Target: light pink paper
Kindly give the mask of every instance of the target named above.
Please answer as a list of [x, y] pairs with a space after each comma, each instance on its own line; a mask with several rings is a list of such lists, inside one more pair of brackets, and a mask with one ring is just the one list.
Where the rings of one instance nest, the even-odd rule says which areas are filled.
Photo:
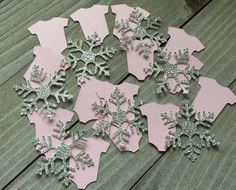
[[167, 125], [164, 125], [164, 122], [166, 122], [162, 120], [161, 113], [168, 113], [168, 115], [171, 111], [173, 115], [178, 112], [179, 112], [179, 107], [176, 106], [172, 104], [163, 104], [165, 105], [154, 103], [149, 103], [142, 106], [141, 105], [141, 110], [142, 114], [147, 116], [148, 128], [148, 134], [149, 142], [156, 146], [156, 148], [160, 151], [166, 151], [166, 137], [170, 131], [173, 132], [175, 132], [175, 128], [169, 129]]
[[[151, 49], [151, 53], [149, 54], [148, 58], [144, 58], [143, 55], [138, 53], [135, 49], [135, 48], [140, 41], [135, 39], [132, 43], [133, 49], [131, 46], [126, 50], [127, 58], [128, 69], [129, 73], [133, 74], [138, 80], [144, 80], [147, 75], [144, 71], [144, 68], [148, 67], [151, 62], [152, 65], [154, 58], [154, 51], [158, 48], [156, 44], [154, 43]], [[125, 20], [129, 19], [129, 14], [133, 11], [134, 7], [130, 7], [125, 4], [121, 4], [119, 5], [115, 5], [111, 6], [112, 12], [116, 14], [116, 18], [115, 21], [120, 21], [121, 19]], [[113, 30], [113, 34], [119, 39], [123, 38], [121, 32], [118, 32], [118, 29], [115, 28]], [[146, 18], [148, 17], [150, 13], [141, 8], [137, 7], [138, 10], [144, 14], [142, 15]], [[134, 28], [135, 28], [136, 24], [132, 22], [129, 22], [130, 26]], [[149, 44], [152, 42], [148, 39], [144, 40]], [[132, 32], [129, 32], [125, 35], [129, 36], [132, 35]]]
[[[74, 174], [74, 178], [72, 178], [72, 181], [76, 184], [79, 189], [85, 189], [85, 188], [88, 184], [97, 180], [97, 177], [99, 166], [100, 157], [102, 152], [106, 152], [109, 146], [109, 143], [103, 140], [93, 137], [95, 138], [88, 138], [86, 142], [86, 153], [88, 153], [90, 157], [93, 161], [94, 162], [94, 166], [90, 167], [86, 167], [86, 169], [84, 170], [80, 169], [79, 171], [77, 168]], [[76, 165], [73, 159], [70, 159], [70, 166], [74, 168], [76, 168]], [[72, 151], [74, 154], [78, 153], [78, 149], [76, 148], [75, 147]]]
[[105, 17], [105, 14], [108, 13], [108, 6], [104, 5], [93, 5], [92, 7], [88, 8], [82, 8], [73, 13], [70, 17], [75, 21], [77, 21], [79, 22], [85, 36], [87, 40], [88, 38], [88, 37], [93, 35], [96, 32], [101, 40], [102, 41], [109, 33]]
[[63, 56], [60, 54], [55, 54], [51, 49], [39, 46], [37, 46], [34, 48], [34, 52], [35, 58], [33, 62], [29, 67], [24, 75], [25, 80], [28, 81], [33, 88], [40, 86], [40, 84], [36, 82], [30, 80], [31, 73], [33, 70], [34, 65], [39, 66], [40, 69], [43, 68], [45, 73], [47, 73], [47, 76], [43, 82], [44, 84], [48, 84], [50, 81], [50, 76], [52, 76], [57, 72], [62, 69], [64, 69], [60, 64], [63, 59]]
[[[158, 48], [156, 43], [154, 43], [151, 49], [151, 52], [147, 58], [144, 58], [143, 55], [138, 53], [134, 48], [130, 48], [127, 50], [126, 51], [127, 57], [128, 69], [129, 73], [133, 74], [138, 80], [143, 80], [145, 79], [147, 75], [144, 71], [144, 68], [150, 67], [149, 66], [150, 63], [153, 64], [154, 58], [154, 51], [158, 50], [156, 49]], [[137, 46], [139, 42], [138, 40], [134, 40], [133, 43], [133, 47], [135, 47]], [[145, 39], [146, 42], [150, 44], [152, 42], [148, 39]]]
[[[199, 52], [204, 49], [204, 45], [200, 42], [198, 38], [195, 37], [188, 34], [182, 29], [171, 27], [169, 27], [168, 32], [170, 36], [170, 38], [167, 43], [164, 49], [166, 50], [167, 54], [170, 52], [172, 53], [169, 62], [173, 64], [176, 62], [174, 52], [178, 53], [179, 50], [182, 51], [187, 48], [189, 53], [190, 58], [189, 63], [190, 67], [194, 67], [199, 70], [203, 67], [203, 63], [191, 54], [194, 52]], [[178, 88], [175, 91], [176, 84], [175, 80], [168, 80], [168, 84], [170, 91], [170, 93], [175, 94], [179, 91]], [[183, 75], [179, 75], [177, 78], [181, 80], [186, 80], [186, 79]]]
[[[89, 81], [85, 84], [84, 84], [80, 90], [80, 92], [77, 100], [75, 104], [74, 110], [77, 114], [79, 117], [81, 122], [85, 123], [91, 120], [97, 119], [97, 117], [94, 110], [92, 110], [92, 105], [94, 102], [98, 102], [100, 101], [99, 97], [106, 99], [104, 100], [109, 100], [110, 96], [113, 92], [116, 87], [118, 87], [122, 93], [123, 91], [124, 93], [126, 98], [131, 100], [131, 104], [133, 104], [134, 103], [133, 98], [138, 92], [139, 87], [136, 85], [128, 83], [123, 83], [120, 85], [114, 85], [108, 82], [103, 82], [98, 80], [94, 77], [91, 77]], [[119, 150], [124, 151], [129, 151], [134, 152], [138, 150], [139, 146], [139, 141], [142, 136], [140, 132], [140, 134], [136, 134], [136, 131], [135, 133], [131, 135], [129, 139], [129, 143], [127, 143], [124, 149], [121, 148], [117, 145], [116, 144], [116, 140], [112, 139], [111, 137], [111, 139], [117, 147]], [[121, 109], [126, 110], [128, 109], [128, 103], [126, 103], [121, 106]], [[116, 107], [112, 104], [108, 103], [110, 110], [114, 111]], [[115, 128], [111, 128], [111, 133], [109, 134], [110, 138], [114, 132]], [[94, 126], [95, 127], [96, 126], [96, 122]]]
[[215, 120], [226, 105], [226, 104], [230, 104], [232, 105], [236, 103], [236, 97], [230, 89], [226, 87], [224, 87], [217, 83], [217, 81], [213, 79], [205, 77], [200, 77], [199, 81], [199, 85], [201, 86], [200, 90], [197, 95], [193, 102], [193, 106], [196, 111], [201, 113], [204, 111], [209, 112], [213, 112], [214, 114], [214, 120]]
[[[123, 20], [121, 19], [125, 20], [129, 19], [130, 14], [133, 10], [135, 7], [131, 7], [125, 4], [117, 4], [119, 5], [115, 5], [111, 6], [112, 12], [113, 13], [116, 15], [115, 22], [118, 21]], [[150, 13], [143, 9], [139, 7], [136, 7], [143, 15], [145, 19], [146, 18], [150, 15]], [[122, 38], [122, 34], [115, 28], [113, 29], [113, 33], [118, 39]], [[129, 23], [132, 28], [135, 28], [136, 24], [132, 22]], [[131, 32], [132, 33], [127, 33], [127, 36], [131, 35], [133, 33]]]
[[[88, 167], [87, 166], [85, 170], [80, 169], [80, 170], [76, 169], [76, 167], [75, 162], [74, 160], [70, 158], [69, 163], [71, 167], [75, 168], [76, 170], [75, 173], [73, 171], [74, 178], [70, 179], [77, 185], [78, 188], [83, 188], [83, 189], [90, 183], [94, 181], [96, 181], [99, 166], [100, 156], [102, 152], [106, 152], [109, 146], [109, 143], [100, 139], [94, 137], [92, 138], [87, 138], [85, 150], [86, 152], [94, 162], [94, 166]], [[43, 116], [43, 114], [38, 113], [34, 112], [32, 115], [28, 115], [30, 122], [35, 124], [35, 128], [36, 138], [42, 139], [43, 136], [47, 139], [48, 136], [51, 136], [53, 147], [57, 147], [59, 146], [61, 142], [57, 139], [52, 136], [54, 130], [57, 122], [61, 121], [65, 124], [72, 119], [73, 114], [74, 113], [69, 111], [62, 109], [59, 108], [56, 112], [54, 119], [54, 120], [50, 121]], [[53, 149], [45, 153], [45, 155], [48, 159], [49, 158], [53, 157], [55, 153]], [[75, 147], [71, 150], [75, 155], [82, 150]], [[67, 144], [71, 144], [72, 142], [70, 138], [69, 138], [65, 140], [66, 145]]]
[[[54, 119], [49, 121], [47, 117], [45, 117], [44, 113], [41, 113], [40, 110], [37, 112], [33, 112], [32, 114], [28, 114], [27, 116], [30, 122], [35, 124], [35, 138], [37, 138], [42, 139], [43, 135], [47, 140], [47, 137], [52, 135], [53, 134], [53, 130], [58, 122], [58, 121], [62, 121], [65, 125], [68, 122], [70, 122], [72, 118], [74, 113], [70, 111], [60, 108], [58, 108], [55, 112]], [[52, 142], [54, 146], [58, 146], [60, 142], [58, 139], [54, 138], [52, 138]], [[51, 157], [53, 152], [49, 151], [46, 155], [47, 157]]]
[[64, 27], [66, 27], [68, 23], [68, 19], [64, 18], [55, 17], [47, 21], [39, 21], [28, 28], [31, 33], [37, 35], [41, 46], [49, 48], [57, 54], [61, 54], [66, 47], [67, 47], [67, 44], [64, 31]]

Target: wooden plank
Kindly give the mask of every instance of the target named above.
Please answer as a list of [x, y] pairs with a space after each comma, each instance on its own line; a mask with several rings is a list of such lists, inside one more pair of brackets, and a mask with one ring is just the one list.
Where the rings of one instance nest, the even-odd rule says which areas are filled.
[[[37, 9], [37, 1], [32, 8], [35, 13], [40, 12], [34, 17], [27, 16], [32, 19], [28, 19], [21, 27], [25, 29], [17, 28], [11, 30], [11, 35], [15, 36], [13, 38], [4, 33], [4, 42], [7, 48], [1, 48], [5, 50], [0, 56], [4, 54], [4, 58], [8, 59], [6, 55], [13, 55], [13, 57], [3, 63], [3, 65], [0, 69], [0, 73], [8, 72], [8, 74], [2, 76], [1, 80], [3, 85], [0, 88], [0, 96], [3, 97], [7, 93], [9, 98], [3, 101], [0, 110], [1, 125], [0, 144], [0, 151], [3, 153], [0, 157], [1, 164], [0, 169], [1, 174], [0, 179], [1, 182], [0, 187], [4, 187], [8, 183], [38, 156], [34, 151], [31, 143], [34, 136], [34, 129], [31, 127], [26, 119], [19, 116], [19, 110], [20, 98], [18, 98], [11, 88], [12, 85], [18, 83], [22, 80], [22, 76], [26, 69], [26, 65], [33, 61], [32, 48], [37, 42], [36, 38], [25, 34], [28, 26], [37, 20], [46, 19], [55, 16], [62, 15], [67, 16], [75, 10], [81, 7], [88, 7], [95, 2], [80, 1], [80, 2], [71, 0], [64, 4], [59, 3], [46, 10], [42, 13], [40, 8]], [[165, 21], [164, 25], [166, 29], [167, 25], [180, 26], [195, 13], [198, 9], [189, 8], [184, 2], [163, 1], [155, 1], [151, 4], [144, 1], [140, 3], [136, 2], [130, 2], [129, 5], [133, 6], [138, 5], [148, 10], [155, 15], [161, 16]], [[133, 165], [132, 161], [138, 155], [142, 156], [144, 149], [136, 154], [120, 154], [113, 146], [103, 159], [101, 167], [100, 175], [107, 176], [111, 175], [110, 169], [113, 169], [113, 177], [117, 178], [119, 175], [123, 175], [126, 171], [126, 164], [135, 166], [129, 170], [129, 175], [132, 177], [140, 163], [137, 162]], [[127, 76], [127, 70], [126, 61], [121, 51], [111, 64], [111, 81], [117, 83]], [[70, 92], [74, 94], [78, 93], [78, 88], [75, 84], [75, 79], [73, 74], [69, 72], [67, 79], [67, 85]], [[69, 36], [77, 36], [82, 37], [81, 31], [76, 30], [75, 26], [72, 25], [67, 31]], [[40, 187], [35, 184], [42, 182], [36, 179], [31, 182], [26, 182], [30, 187], [28, 189]], [[141, 175], [152, 162], [149, 160], [139, 171], [137, 177]], [[112, 37], [108, 37], [105, 43], [112, 43], [118, 45], [117, 41]], [[152, 146], [146, 149], [153, 153], [152, 157], [154, 162], [156, 156], [160, 154], [152, 150]], [[114, 17], [108, 17], [109, 28], [111, 32]], [[135, 182], [136, 178], [129, 177], [129, 187]], [[16, 51], [12, 44], [20, 44]], [[73, 105], [69, 105], [65, 107], [71, 110]], [[114, 165], [111, 161], [111, 157], [117, 165]], [[74, 127], [81, 127], [80, 122]], [[116, 186], [122, 185], [121, 180]], [[61, 184], [54, 183], [60, 188]], [[99, 3], [105, 4], [105, 1], [100, 1]], [[14, 22], [14, 18], [6, 23], [10, 22]], [[75, 117], [73, 120], [74, 123], [78, 118]], [[10, 190], [16, 187], [9, 186]], [[115, 3], [123, 3], [120, 1], [115, 1]], [[25, 185], [20, 188], [27, 189]], [[118, 172], [118, 176], [116, 177], [115, 171]], [[199, 8], [207, 1], [204, 1]], [[31, 172], [25, 175], [31, 175]], [[94, 185], [89, 187], [93, 189]], [[18, 53], [16, 57], [14, 53]], [[47, 182], [51, 183], [51, 179]], [[19, 65], [16, 67], [16, 62]], [[113, 4], [111, 1], [109, 4]], [[102, 184], [104, 185], [106, 180]], [[18, 186], [16, 189], [20, 189]]]
[[[201, 156], [199, 158], [195, 163], [188, 162], [186, 157], [184, 156], [178, 151], [169, 150], [144, 176], [133, 188], [134, 190], [145, 189], [214, 189], [235, 189], [236, 185], [235, 180], [236, 175], [235, 170], [236, 170], [235, 153], [236, 147], [234, 142], [236, 137], [235, 128], [236, 130], [236, 121], [235, 117], [236, 111], [235, 106], [233, 107], [227, 106], [223, 111], [223, 113], [218, 117], [212, 130], [221, 142], [220, 148], [216, 151], [202, 150]], [[192, 32], [195, 31], [198, 35], [204, 41], [207, 46], [207, 50], [201, 54], [202, 59], [207, 66], [204, 69], [204, 75], [217, 79], [220, 84], [227, 86], [228, 84], [236, 95], [236, 81], [232, 82], [235, 78], [236, 74], [235, 71], [236, 67], [235, 64], [236, 58], [233, 50], [236, 48], [236, 41], [234, 37], [236, 33], [235, 27], [236, 21], [233, 19], [236, 15], [235, 6], [236, 8], [236, 3], [232, 1], [213, 1], [206, 9], [202, 11], [200, 15], [192, 20], [186, 25], [186, 29]]]

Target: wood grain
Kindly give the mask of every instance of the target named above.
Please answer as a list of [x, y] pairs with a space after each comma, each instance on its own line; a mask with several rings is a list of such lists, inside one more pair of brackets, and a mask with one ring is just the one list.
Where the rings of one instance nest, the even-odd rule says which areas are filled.
[[[22, 24], [18, 28], [17, 23], [21, 20], [15, 20], [13, 16], [8, 22], [4, 22], [7, 26], [5, 31], [0, 29], [0, 40], [4, 40], [5, 48], [0, 45], [1, 54], [0, 56], [3, 60], [0, 70], [0, 81], [2, 85], [0, 88], [0, 98], [8, 94], [8, 98], [3, 101], [0, 110], [1, 121], [0, 132], [0, 151], [4, 153], [0, 158], [1, 163], [0, 170], [1, 175], [0, 180], [1, 182], [0, 187], [4, 187], [8, 183], [7, 189], [65, 189], [54, 177], [40, 179], [34, 175], [32, 169], [35, 163], [34, 160], [38, 157], [33, 148], [31, 143], [35, 132], [26, 119], [19, 116], [19, 108], [20, 98], [17, 98], [11, 87], [14, 84], [19, 83], [26, 68], [33, 61], [32, 49], [37, 43], [36, 38], [27, 33], [27, 27], [37, 20], [48, 19], [54, 16], [67, 16], [77, 9], [83, 7], [90, 7], [93, 3], [106, 4], [114, 4], [114, 1], [79, 1], [54, 1], [47, 4], [50, 1], [29, 1], [25, 0], [15, 4], [12, 9], [16, 6], [18, 10], [12, 11], [16, 17], [19, 16], [17, 12], [28, 14], [28, 16], [23, 15]], [[210, 76], [217, 79], [221, 84], [227, 84], [235, 78], [235, 68], [233, 64], [234, 58], [228, 56], [233, 53], [229, 49], [235, 47], [235, 41], [232, 40], [235, 35], [231, 32], [233, 25], [233, 21], [223, 22], [226, 10], [219, 14], [217, 10], [223, 5], [218, 2], [214, 4], [214, 11], [204, 12], [194, 18], [195, 22], [191, 25], [192, 20], [185, 27], [188, 32], [199, 37], [207, 47], [207, 51], [204, 51], [199, 57], [206, 65], [203, 70], [204, 76]], [[98, 181], [88, 186], [88, 189], [129, 189], [157, 160], [162, 154], [158, 153], [154, 148], [147, 143], [146, 135], [142, 140], [140, 146], [140, 151], [134, 154], [128, 153], [121, 153], [113, 146], [110, 147], [108, 152], [102, 158], [99, 172]], [[137, 5], [164, 19], [164, 29], [169, 25], [176, 26], [182, 26], [198, 10], [207, 2], [203, 2], [196, 8], [190, 7], [182, 1], [166, 1], [162, 0], [149, 3], [145, 1], [137, 2], [130, 2], [129, 5], [133, 6]], [[154, 90], [154, 84], [151, 80], [147, 80], [144, 84], [139, 83], [134, 77], [130, 76], [126, 81], [132, 82], [140, 85], [141, 87], [139, 96], [147, 102], [154, 101], [165, 102], [170, 101], [177, 102], [176, 97], [168, 96], [167, 98], [159, 100], [155, 94]], [[110, 80], [114, 83], [119, 83], [128, 75], [125, 57], [120, 51], [111, 64], [111, 76]], [[78, 94], [78, 88], [75, 84], [75, 79], [73, 73], [69, 72], [67, 76], [67, 86], [73, 94]], [[82, 38], [82, 33], [75, 25], [71, 24], [67, 30], [67, 36], [78, 37]], [[221, 31], [214, 19], [217, 15], [221, 19], [217, 21], [228, 25]], [[116, 40], [112, 37], [108, 37], [104, 43], [118, 45]], [[114, 20], [114, 16], [107, 16], [110, 32], [112, 29], [112, 24]], [[78, 118], [74, 117], [72, 124], [77, 123], [73, 128], [80, 128], [85, 126], [77, 122]], [[221, 53], [219, 43], [228, 45]], [[227, 64], [219, 68], [219, 63], [223, 60], [227, 60]], [[233, 5], [225, 2], [225, 9]], [[74, 105], [69, 105], [65, 107], [71, 110]], [[225, 76], [225, 72], [233, 70], [229, 75]], [[76, 189], [74, 185], [70, 185], [69, 189]], [[26, 11], [31, 5], [34, 10]], [[17, 176], [24, 168], [22, 174]], [[26, 168], [32, 161], [33, 164]], [[235, 14], [231, 10], [232, 17]], [[232, 39], [225, 37], [229, 35]], [[27, 8], [26, 4], [31, 4]], [[117, 4], [122, 2], [115, 1]]]

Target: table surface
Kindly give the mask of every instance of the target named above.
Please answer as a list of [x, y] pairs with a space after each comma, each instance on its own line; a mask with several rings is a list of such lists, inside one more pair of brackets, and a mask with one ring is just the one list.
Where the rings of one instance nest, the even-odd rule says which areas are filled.
[[[204, 51], [195, 54], [205, 65], [202, 70], [202, 75], [216, 79], [222, 86], [228, 86], [236, 95], [236, 53], [236, 0], [230, 0], [138, 0], [134, 1], [110, 0], [53, 0], [1, 0], [0, 5], [0, 108], [0, 189], [42, 190], [47, 189], [53, 190], [66, 189], [53, 177], [39, 177], [34, 174], [33, 169], [40, 156], [35, 151], [32, 144], [34, 136], [34, 127], [26, 118], [19, 116], [21, 99], [13, 92], [13, 85], [23, 81], [23, 75], [34, 58], [32, 51], [34, 46], [39, 43], [36, 36], [31, 35], [27, 29], [31, 25], [40, 20], [47, 20], [53, 17], [67, 17], [79, 8], [86, 8], [96, 4], [111, 5], [115, 4], [126, 3], [131, 6], [138, 6], [144, 8], [152, 14], [162, 18], [164, 31], [169, 26], [179, 27], [184, 29], [190, 34], [199, 38], [206, 47]], [[145, 189], [149, 190], [166, 189], [199, 189], [236, 189], [236, 126], [235, 107], [227, 105], [215, 122], [212, 130], [221, 142], [220, 148], [214, 151], [202, 150], [199, 158], [195, 163], [191, 163], [181, 152], [169, 150], [164, 153], [159, 153], [149, 142], [145, 134], [140, 143], [140, 150], [135, 153], [121, 153], [111, 144], [107, 153], [102, 155], [97, 182], [88, 185], [87, 189], [115, 190], [122, 189]], [[165, 103], [169, 102], [179, 105], [181, 98], [169, 95], [164, 98], [157, 97], [154, 90], [156, 84], [149, 79], [142, 83], [138, 81], [132, 76], [128, 74], [125, 54], [119, 51], [110, 65], [111, 75], [109, 80], [113, 83], [118, 84], [124, 81], [140, 85], [140, 92], [138, 96], [143, 99], [145, 103], [152, 102]], [[66, 86], [76, 97], [79, 91], [73, 72], [68, 71]], [[67, 37], [84, 38], [81, 29], [71, 21], [69, 26], [66, 30]], [[70, 125], [72, 129], [79, 128], [91, 128], [91, 122], [85, 125], [79, 122], [76, 113]], [[112, 31], [115, 16], [110, 11], [106, 16], [110, 32]], [[118, 40], [111, 35], [105, 39], [105, 44], [114, 44], [118, 49]], [[193, 91], [190, 97], [191, 101], [196, 95], [199, 87], [196, 82], [192, 85]], [[67, 109], [72, 110], [73, 104], [63, 106]], [[67, 189], [76, 189], [76, 185], [72, 184]]]

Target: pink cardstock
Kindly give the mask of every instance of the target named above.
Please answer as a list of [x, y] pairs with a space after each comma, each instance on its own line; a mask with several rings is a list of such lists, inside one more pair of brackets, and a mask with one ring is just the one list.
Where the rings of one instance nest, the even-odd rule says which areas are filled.
[[202, 113], [204, 111], [209, 112], [213, 112], [214, 114], [214, 120], [215, 120], [226, 105], [226, 104], [230, 104], [232, 105], [236, 103], [236, 97], [232, 91], [229, 88], [221, 86], [216, 80], [210, 78], [204, 77], [200, 77], [199, 80], [199, 85], [201, 86], [200, 90], [197, 95], [193, 102], [193, 106], [195, 110]]
[[[199, 52], [204, 49], [204, 45], [199, 41], [199, 39], [186, 33], [185, 30], [177, 28], [171, 27], [169, 27], [168, 32], [170, 36], [170, 38], [167, 43], [164, 49], [166, 50], [167, 54], [171, 52], [171, 56], [169, 62], [173, 64], [175, 64], [175, 57], [174, 52], [178, 53], [179, 50], [182, 51], [187, 48], [189, 53], [190, 58], [189, 63], [190, 67], [194, 67], [199, 70], [203, 67], [203, 63], [191, 54], [194, 52]], [[168, 84], [170, 91], [170, 93], [175, 94], [179, 91], [178, 88], [175, 91], [176, 84], [175, 80], [170, 80], [169, 79]], [[185, 76], [181, 75], [180, 74], [177, 78], [181, 80], [186, 80]]]
[[[150, 63], [153, 64], [154, 56], [154, 51], [158, 49], [157, 44], [154, 43], [151, 49], [151, 52], [147, 58], [144, 58], [143, 55], [138, 53], [135, 49], [135, 48], [139, 42], [139, 40], [134, 40], [132, 43], [132, 48], [131, 46], [126, 50], [127, 57], [128, 69], [129, 73], [133, 74], [138, 80], [144, 80], [147, 76], [145, 72], [144, 73], [144, 68], [148, 67]], [[134, 7], [130, 7], [125, 4], [121, 4], [119, 5], [115, 5], [111, 6], [112, 12], [117, 15], [116, 16], [115, 21], [120, 21], [121, 19], [125, 20], [129, 19], [129, 14], [133, 11]], [[117, 30], [119, 29], [113, 28], [113, 33], [118, 39], [122, 38], [122, 34]], [[146, 18], [148, 17], [150, 13], [141, 8], [137, 7], [138, 10], [144, 14], [142, 15]], [[129, 22], [130, 26], [134, 28], [135, 28], [136, 24], [132, 22]], [[148, 39], [144, 40], [149, 44], [152, 42]], [[129, 32], [126, 34], [127, 36], [132, 35], [132, 32]]]
[[[121, 19], [125, 20], [129, 19], [130, 14], [133, 10], [135, 7], [131, 7], [125, 4], [117, 4], [119, 5], [115, 5], [111, 6], [112, 13], [114, 13], [116, 15], [115, 22], [118, 21], [123, 20]], [[143, 9], [139, 7], [136, 7], [143, 15], [145, 19], [146, 18], [150, 15], [150, 13]], [[122, 38], [122, 34], [115, 28], [113, 29], [113, 33], [118, 39]], [[132, 22], [130, 22], [130, 27], [135, 28], [136, 24]], [[132, 34], [127, 33], [128, 36]]]
[[96, 32], [101, 40], [102, 41], [109, 33], [105, 17], [105, 14], [108, 13], [108, 6], [104, 5], [93, 5], [92, 7], [88, 8], [82, 8], [73, 13], [70, 17], [71, 17], [73, 21], [79, 22], [85, 36], [87, 40], [88, 38], [88, 37], [93, 35]]
[[[86, 169], [85, 170], [79, 169], [81, 170], [76, 169], [75, 160], [71, 159], [69, 161], [69, 165], [77, 170], [73, 172], [74, 178], [70, 179], [76, 184], [79, 189], [83, 189], [90, 183], [96, 181], [99, 165], [100, 156], [102, 152], [106, 152], [109, 146], [109, 143], [103, 140], [94, 137], [92, 138], [87, 138], [86, 145], [86, 152], [94, 162], [94, 166], [90, 167], [86, 167]], [[58, 121], [61, 121], [66, 124], [67, 122], [71, 121], [71, 120], [73, 116], [73, 112], [59, 108], [58, 108], [54, 117], [54, 120], [51, 121], [44, 117], [44, 115], [39, 113], [40, 112], [35, 112], [31, 115], [28, 115], [30, 122], [35, 124], [35, 137], [41, 139], [42, 139], [43, 136], [47, 139], [48, 136], [51, 136], [52, 143], [54, 147], [58, 147], [60, 145], [60, 141], [52, 136], [53, 132]], [[52, 149], [51, 151], [46, 152], [45, 155], [48, 158], [53, 157], [55, 153]], [[75, 154], [81, 151], [81, 150], [75, 147], [71, 150]], [[67, 144], [72, 144], [71, 139], [66, 139], [65, 142]]]
[[142, 106], [141, 105], [141, 110], [142, 114], [147, 116], [148, 128], [148, 134], [149, 142], [153, 144], [159, 151], [166, 151], [167, 147], [166, 146], [166, 137], [169, 133], [170, 132], [175, 132], [175, 128], [173, 128], [169, 129], [164, 123], [166, 122], [161, 119], [161, 113], [168, 113], [172, 112], [173, 115], [179, 112], [179, 107], [176, 106], [172, 104], [163, 104], [165, 105], [154, 103], [149, 103]]
[[[44, 113], [41, 113], [40, 110], [37, 112], [33, 112], [32, 114], [28, 114], [27, 116], [30, 122], [35, 124], [35, 138], [37, 138], [42, 139], [43, 135], [46, 139], [49, 135], [50, 137], [53, 133], [53, 130], [58, 122], [58, 121], [62, 121], [65, 125], [68, 122], [70, 122], [72, 118], [74, 113], [70, 111], [61, 108], [57, 108], [59, 109], [55, 110], [54, 119], [49, 121], [47, 117], [45, 117]], [[52, 138], [52, 144], [58, 146], [60, 142], [59, 141], [58, 139], [54, 138]], [[52, 156], [49, 151], [47, 155], [48, 157]]]
[[39, 66], [40, 69], [43, 68], [45, 73], [47, 73], [45, 80], [43, 82], [44, 84], [48, 84], [50, 80], [50, 76], [52, 76], [57, 72], [62, 69], [64, 69], [61, 65], [61, 61], [63, 60], [63, 56], [60, 54], [55, 54], [51, 49], [39, 46], [37, 46], [34, 48], [34, 52], [35, 58], [33, 62], [29, 67], [24, 75], [25, 80], [28, 81], [33, 88], [36, 88], [41, 85], [40, 84], [36, 82], [30, 80], [31, 73], [33, 70], [34, 65]]
[[36, 34], [39, 40], [41, 46], [49, 48], [57, 54], [61, 54], [63, 51], [63, 50], [67, 48], [67, 44], [65, 35], [64, 30], [64, 26], [65, 28], [68, 24], [68, 19], [64, 18], [55, 17], [47, 21], [39, 21], [28, 28], [28, 29], [32, 34]]
[[[86, 145], [86, 152], [94, 162], [94, 166], [90, 167], [86, 167], [86, 169], [85, 170], [79, 169], [81, 170], [76, 169], [76, 171], [74, 173], [74, 178], [71, 179], [77, 186], [78, 189], [85, 189], [87, 185], [97, 180], [97, 176], [98, 172], [100, 159], [101, 153], [106, 152], [109, 146], [109, 143], [101, 139], [95, 137], [93, 138], [87, 138]], [[73, 159], [70, 159], [70, 166], [74, 168], [76, 168], [76, 164]], [[76, 148], [75, 148], [71, 150], [74, 154], [78, 153], [78, 149]]]
[[[99, 97], [106, 99], [104, 100], [109, 100], [110, 96], [113, 92], [116, 87], [118, 87], [122, 93], [123, 91], [124, 93], [126, 98], [130, 100], [132, 105], [134, 103], [133, 98], [138, 92], [139, 87], [136, 85], [128, 83], [123, 83], [120, 85], [114, 85], [108, 82], [98, 81], [95, 77], [91, 77], [89, 81], [87, 83], [83, 84], [81, 89], [80, 90], [78, 98], [75, 104], [74, 110], [77, 114], [79, 117], [81, 122], [85, 123], [91, 120], [97, 119], [95, 112], [92, 108], [92, 104], [95, 102], [99, 102], [100, 101]], [[111, 139], [120, 151], [129, 151], [134, 152], [138, 150], [139, 146], [139, 140], [140, 140], [142, 136], [141, 132], [140, 134], [136, 134], [136, 132], [129, 137], [129, 142], [123, 149], [118, 146], [112, 138]], [[128, 109], [128, 103], [126, 103], [121, 105], [121, 109], [126, 110]], [[115, 110], [115, 106], [113, 104], [109, 103], [108, 104], [110, 109], [113, 111]], [[114, 132], [115, 129], [114, 127], [114, 131], [112, 128], [109, 136], [111, 137]], [[94, 126], [95, 128], [96, 124], [96, 122]]]

